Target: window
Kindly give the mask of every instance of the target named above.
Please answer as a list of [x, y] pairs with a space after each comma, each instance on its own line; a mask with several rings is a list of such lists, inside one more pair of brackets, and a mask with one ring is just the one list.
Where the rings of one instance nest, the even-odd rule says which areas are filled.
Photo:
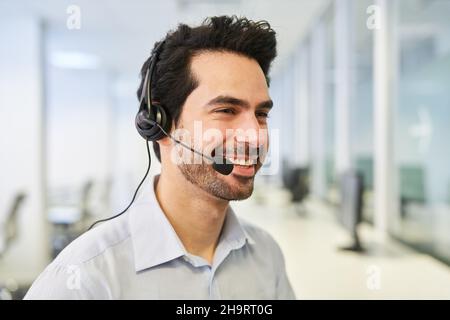
[[398, 83], [395, 92], [395, 116], [394, 120], [395, 134], [394, 148], [397, 183], [399, 212], [392, 232], [400, 238], [425, 251], [450, 261], [450, 151], [449, 147], [450, 127], [450, 36], [450, 1], [442, 1], [398, 0], [395, 23], [397, 37], [393, 40], [398, 47], [397, 56]]

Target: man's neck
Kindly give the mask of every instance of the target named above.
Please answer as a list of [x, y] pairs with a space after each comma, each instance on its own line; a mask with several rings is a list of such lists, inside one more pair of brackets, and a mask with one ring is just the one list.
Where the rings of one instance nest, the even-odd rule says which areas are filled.
[[213, 259], [215, 250], [218, 243], [228, 206], [228, 201], [215, 198], [203, 190], [189, 182], [180, 174], [171, 177], [169, 173], [162, 172], [157, 182], [155, 193], [161, 208], [188, 252], [203, 258], [211, 264]]

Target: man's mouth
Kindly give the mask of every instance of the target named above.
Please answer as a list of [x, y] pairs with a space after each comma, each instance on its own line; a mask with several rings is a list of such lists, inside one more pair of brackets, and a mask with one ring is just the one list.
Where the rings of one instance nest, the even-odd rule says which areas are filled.
[[[233, 168], [232, 175], [233, 175], [245, 178], [249, 178], [254, 176], [256, 172], [256, 167], [260, 158], [257, 154], [241, 153], [231, 151], [226, 153], [223, 159], [228, 163], [233, 164]], [[212, 156], [215, 157], [215, 150], [213, 150]]]
[[230, 157], [226, 157], [227, 160], [231, 163], [235, 165], [242, 166], [249, 166], [256, 165], [257, 161], [258, 158], [241, 157], [241, 158]]
[[228, 157], [226, 158], [231, 164], [232, 162], [234, 166], [233, 169], [232, 174], [235, 175], [243, 177], [252, 177], [256, 174], [256, 169], [257, 157], [255, 158], [241, 157], [243, 158], [232, 158]]

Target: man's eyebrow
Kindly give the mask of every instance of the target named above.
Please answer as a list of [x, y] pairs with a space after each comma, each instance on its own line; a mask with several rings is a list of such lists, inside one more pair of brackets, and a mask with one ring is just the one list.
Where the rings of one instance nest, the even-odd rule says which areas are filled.
[[268, 110], [272, 109], [273, 105], [273, 101], [270, 99], [271, 100], [264, 101], [260, 103], [256, 106], [256, 109], [270, 109]]
[[[227, 96], [221, 95], [214, 98], [208, 102], [205, 106], [211, 106], [219, 104], [228, 104], [249, 108], [250, 106], [248, 102], [244, 100], [230, 96]], [[264, 108], [271, 109], [273, 106], [273, 102], [272, 100], [269, 100], [261, 102], [256, 106], [256, 109], [260, 109]]]

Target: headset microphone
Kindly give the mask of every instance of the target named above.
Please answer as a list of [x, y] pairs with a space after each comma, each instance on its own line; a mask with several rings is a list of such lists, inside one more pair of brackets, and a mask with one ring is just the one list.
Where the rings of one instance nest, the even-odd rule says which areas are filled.
[[212, 168], [223, 175], [228, 175], [232, 172], [234, 167], [232, 164], [228, 164], [226, 163], [226, 159], [220, 159], [223, 160], [221, 164], [220, 161], [214, 161]]

